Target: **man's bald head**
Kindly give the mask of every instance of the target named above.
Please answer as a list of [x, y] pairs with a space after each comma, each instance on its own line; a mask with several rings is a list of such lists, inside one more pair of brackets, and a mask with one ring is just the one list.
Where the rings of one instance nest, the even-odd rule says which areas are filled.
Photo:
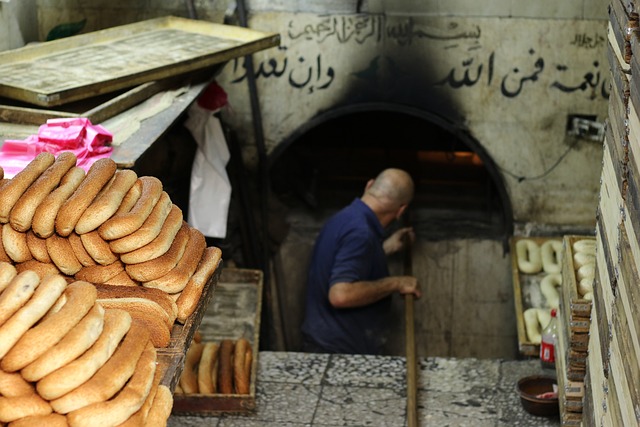
[[[413, 198], [414, 185], [410, 175], [403, 170], [391, 168], [383, 170], [376, 178], [368, 183], [363, 196], [363, 200], [379, 214], [386, 214], [398, 211], [402, 207], [406, 207]], [[398, 214], [402, 213], [403, 208]]]

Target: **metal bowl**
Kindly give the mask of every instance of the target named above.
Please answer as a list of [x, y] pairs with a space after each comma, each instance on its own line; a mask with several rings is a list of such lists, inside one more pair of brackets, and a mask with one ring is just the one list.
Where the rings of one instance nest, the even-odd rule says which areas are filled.
[[517, 384], [517, 390], [520, 396], [521, 403], [526, 411], [532, 415], [541, 416], [555, 416], [559, 414], [559, 403], [558, 398], [540, 398], [535, 396], [545, 393], [553, 391], [553, 385], [558, 383], [555, 378], [544, 376], [537, 375], [521, 378]]

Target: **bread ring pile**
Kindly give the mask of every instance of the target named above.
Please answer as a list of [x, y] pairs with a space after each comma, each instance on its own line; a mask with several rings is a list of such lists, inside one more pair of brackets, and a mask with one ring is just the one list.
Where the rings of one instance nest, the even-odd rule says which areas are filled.
[[593, 300], [593, 284], [595, 276], [595, 261], [596, 243], [595, 239], [582, 239], [574, 242], [572, 246], [573, 254], [574, 267], [576, 278], [578, 295], [582, 298], [588, 300]]
[[250, 390], [251, 367], [253, 355], [251, 345], [244, 337], [234, 340], [226, 339], [219, 342], [203, 342], [196, 336], [187, 353], [183, 372], [176, 390], [176, 394], [249, 394]]
[[41, 278], [32, 270], [19, 271], [10, 263], [0, 261], [0, 425], [17, 426], [119, 426], [166, 425], [173, 403], [170, 391], [160, 383], [164, 371], [158, 367], [156, 349], [151, 339], [148, 327], [124, 310], [104, 307], [98, 298], [100, 293], [93, 284], [78, 280], [70, 280], [57, 272]]
[[[114, 161], [108, 158], [96, 161], [86, 173], [76, 165], [76, 156], [70, 152], [63, 152], [56, 157], [44, 151], [12, 178], [0, 181], [0, 260], [13, 264], [19, 272], [32, 271], [42, 278], [52, 273], [62, 274], [68, 282], [79, 280], [102, 285], [97, 300], [105, 299], [104, 308], [123, 308], [139, 321], [146, 322], [151, 331], [155, 347], [168, 347], [171, 328], [175, 321], [183, 323], [194, 312], [205, 285], [218, 266], [222, 256], [219, 248], [207, 246], [203, 234], [185, 222], [181, 211], [170, 199], [158, 178], [147, 176], [138, 177], [132, 170], [118, 170]], [[0, 166], [0, 178], [4, 174]]]

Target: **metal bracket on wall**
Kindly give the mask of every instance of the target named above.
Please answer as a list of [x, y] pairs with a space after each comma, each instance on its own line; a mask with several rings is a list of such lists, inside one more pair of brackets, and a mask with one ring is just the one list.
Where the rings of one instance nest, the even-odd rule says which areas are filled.
[[575, 116], [569, 116], [568, 135], [574, 136], [598, 142], [604, 142], [605, 128], [606, 128], [605, 123], [599, 122], [588, 118]]

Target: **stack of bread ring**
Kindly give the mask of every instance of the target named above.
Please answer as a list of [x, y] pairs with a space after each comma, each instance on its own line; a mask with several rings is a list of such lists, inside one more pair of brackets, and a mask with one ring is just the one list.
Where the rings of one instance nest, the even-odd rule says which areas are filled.
[[[172, 401], [150, 368], [156, 361], [155, 349], [169, 346], [171, 329], [176, 321], [182, 323], [195, 311], [204, 287], [221, 262], [221, 249], [207, 246], [203, 234], [185, 222], [181, 211], [170, 199], [157, 177], [139, 176], [132, 170], [119, 170], [112, 159], [97, 160], [87, 172], [77, 166], [76, 156], [68, 151], [56, 156], [44, 151], [11, 179], [6, 179], [0, 166], [0, 262], [5, 272], [0, 281], [6, 282], [0, 298], [0, 424], [25, 425], [114, 425], [114, 413], [120, 411], [129, 415], [143, 411], [145, 416], [164, 416], [154, 412], [153, 398]], [[114, 358], [130, 334], [136, 336], [137, 353], [127, 349], [127, 373], [119, 382], [112, 379], [114, 370], [124, 369], [121, 363], [111, 368], [104, 385], [82, 380], [91, 391], [80, 390], [77, 397], [66, 397], [74, 391], [70, 388], [52, 395], [39, 385], [50, 376], [85, 357], [104, 339], [99, 358], [85, 361], [95, 373], [108, 362], [104, 360], [108, 348]], [[66, 341], [84, 342], [88, 349], [81, 356], [66, 350], [49, 351]], [[25, 417], [5, 416], [3, 411], [20, 413], [20, 408], [34, 409], [39, 404], [43, 410]], [[135, 411], [129, 401], [142, 395], [151, 398]], [[119, 331], [109, 338], [103, 338], [109, 324], [119, 322]], [[26, 382], [14, 392], [2, 387], [4, 374], [13, 385]], [[96, 414], [110, 418], [106, 423], [83, 420]], [[82, 369], [72, 368], [64, 377], [75, 377]], [[69, 328], [61, 327], [58, 319], [68, 316]], [[143, 387], [147, 394], [134, 389], [124, 392], [129, 385]], [[65, 405], [58, 402], [66, 398], [72, 403]], [[19, 288], [15, 283], [30, 283]], [[6, 340], [2, 333], [8, 333], [11, 339]], [[42, 422], [35, 417], [49, 417]], [[77, 289], [83, 289], [81, 298]]]

